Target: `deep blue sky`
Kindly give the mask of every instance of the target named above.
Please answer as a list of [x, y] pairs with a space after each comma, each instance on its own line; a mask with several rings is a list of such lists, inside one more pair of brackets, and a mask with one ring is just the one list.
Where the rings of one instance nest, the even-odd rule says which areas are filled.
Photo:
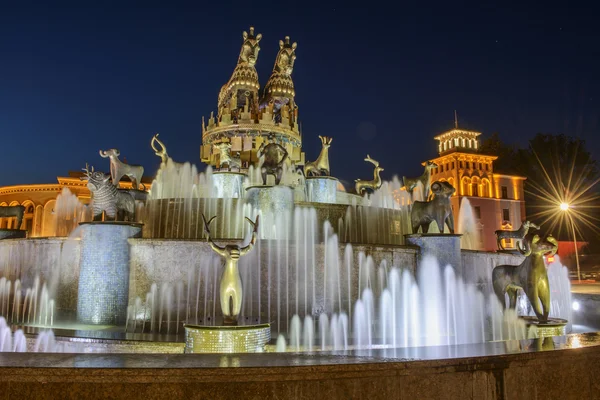
[[107, 2], [96, 6], [53, 2], [53, 6], [24, 2], [3, 3], [0, 13], [0, 132], [2, 139], [0, 185], [55, 182], [56, 177], [90, 164], [108, 170], [108, 162], [98, 156], [98, 149], [117, 147], [130, 163], [141, 163], [152, 176], [159, 164], [148, 143], [155, 132], [159, 132], [174, 160], [194, 162], [204, 170], [199, 158], [201, 119], [215, 109], [219, 88], [228, 80], [239, 55], [242, 32], [252, 25], [263, 35], [257, 67], [263, 86], [270, 75], [280, 39], [288, 34], [298, 45], [294, 76], [307, 160], [315, 159], [320, 149], [319, 135], [334, 136], [330, 154], [332, 174], [346, 180], [371, 176], [372, 167], [362, 160], [367, 153], [381, 162], [386, 180], [394, 174], [412, 175], [421, 173], [420, 162], [436, 155], [435, 135], [453, 126], [453, 112], [457, 108], [460, 126], [482, 131], [485, 136], [497, 131], [505, 141], [523, 144], [537, 132], [565, 133], [586, 139], [596, 158], [600, 158], [600, 33], [597, 10], [562, 2], [558, 5], [499, 7], [476, 4], [427, 2], [422, 6], [393, 3], [395, 8], [364, 1], [362, 7], [349, 7], [347, 3], [245, 2], [209, 6], [202, 2], [139, 3]]

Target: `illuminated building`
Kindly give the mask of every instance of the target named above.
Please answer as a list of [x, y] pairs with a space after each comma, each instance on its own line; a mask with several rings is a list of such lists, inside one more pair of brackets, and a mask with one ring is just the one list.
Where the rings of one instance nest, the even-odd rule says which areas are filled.
[[[435, 139], [439, 142], [438, 147], [439, 157], [432, 160], [439, 166], [432, 170], [431, 181], [447, 181], [456, 188], [456, 194], [451, 198], [454, 213], [455, 225], [459, 221], [458, 217], [461, 203], [464, 199], [468, 199], [473, 209], [480, 241], [479, 248], [488, 251], [497, 250], [495, 231], [499, 229], [508, 230], [517, 230], [525, 219], [525, 207], [523, 183], [526, 178], [518, 176], [504, 174], [494, 171], [493, 162], [499, 157], [492, 155], [486, 155], [479, 152], [479, 137], [482, 133], [461, 129], [455, 124], [455, 128], [436, 136]], [[512, 240], [504, 244], [506, 249], [514, 249], [516, 245]]]
[[[68, 177], [57, 177], [57, 183], [19, 185], [0, 187], [0, 206], [7, 206], [22, 205], [26, 208], [21, 228], [28, 231], [28, 237], [40, 237], [61, 236], [57, 229], [55, 210], [58, 196], [66, 188], [84, 204], [88, 204], [90, 200], [90, 192], [86, 185], [88, 183], [79, 179], [85, 175], [80, 172], [70, 172]], [[17, 228], [13, 226], [16, 222], [14, 218], [0, 218], [0, 228]], [[127, 181], [120, 181], [120, 188], [132, 188], [131, 183]], [[149, 190], [152, 180], [144, 177], [141, 181]]]

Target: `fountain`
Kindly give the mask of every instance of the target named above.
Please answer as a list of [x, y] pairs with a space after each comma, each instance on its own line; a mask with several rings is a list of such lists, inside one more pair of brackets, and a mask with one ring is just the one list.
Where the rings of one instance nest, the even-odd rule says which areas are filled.
[[[219, 113], [204, 124], [201, 157], [209, 166], [202, 173], [191, 163], [174, 162], [156, 133], [150, 145], [162, 161], [150, 188], [140, 187], [141, 173], [138, 167], [118, 161], [119, 150], [100, 151], [100, 156], [110, 159], [111, 175], [85, 167], [85, 179], [92, 194], [92, 204], [84, 205], [67, 191], [62, 193], [55, 213], [72, 217], [61, 229], [67, 240], [35, 239], [53, 248], [52, 266], [43, 265], [45, 260], [26, 258], [22, 248], [33, 239], [16, 239], [0, 242], [0, 317], [0, 351], [94, 351], [101, 350], [201, 353], [311, 352], [325, 355], [334, 352], [356, 353], [405, 349], [440, 348], [454, 349], [464, 345], [492, 345], [501, 341], [563, 335], [569, 330], [570, 304], [568, 277], [560, 264], [553, 264], [545, 277], [545, 255], [557, 252], [551, 235], [542, 243], [539, 236], [523, 237], [523, 255], [481, 252], [470, 202], [462, 199], [456, 235], [451, 199], [456, 190], [448, 181], [431, 181], [430, 173], [438, 164], [426, 162], [423, 176], [382, 181], [379, 162], [367, 155], [366, 161], [374, 165], [374, 180], [356, 180], [356, 193], [348, 193], [329, 172], [329, 152], [333, 138], [321, 137], [321, 154], [312, 162], [304, 163], [291, 75], [296, 45], [283, 40], [268, 91], [259, 99], [254, 67], [261, 35], [246, 32], [237, 68], [219, 97]], [[522, 276], [534, 276], [542, 308]], [[133, 189], [118, 189], [120, 175], [131, 176]], [[465, 265], [465, 259], [483, 261]], [[505, 311], [505, 291], [510, 301]]]

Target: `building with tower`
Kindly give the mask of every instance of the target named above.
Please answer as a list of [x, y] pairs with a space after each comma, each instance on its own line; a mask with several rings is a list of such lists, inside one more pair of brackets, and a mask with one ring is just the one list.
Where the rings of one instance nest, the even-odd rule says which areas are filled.
[[[478, 247], [487, 251], [493, 251], [497, 249], [495, 231], [500, 229], [507, 230], [517, 230], [525, 219], [524, 183], [525, 177], [504, 174], [494, 170], [494, 162], [498, 157], [494, 155], [488, 155], [480, 153], [479, 132], [462, 129], [458, 127], [457, 119], [455, 118], [455, 127], [434, 137], [438, 142], [438, 157], [432, 160], [437, 166], [431, 172], [431, 181], [446, 181], [456, 188], [456, 192], [452, 199], [455, 223], [459, 223], [459, 213], [464, 199], [468, 199], [473, 210], [480, 243]], [[516, 249], [516, 244], [512, 240], [504, 244], [505, 249]]]

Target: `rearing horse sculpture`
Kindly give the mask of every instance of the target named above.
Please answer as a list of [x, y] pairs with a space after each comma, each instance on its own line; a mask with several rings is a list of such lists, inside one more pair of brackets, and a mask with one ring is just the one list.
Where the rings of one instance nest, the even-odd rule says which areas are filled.
[[322, 175], [329, 176], [330, 174], [329, 162], [328, 153], [329, 148], [333, 139], [329, 137], [323, 136], [319, 136], [322, 143], [322, 148], [320, 153], [318, 157], [315, 161], [306, 163], [305, 168], [305, 175], [308, 176], [309, 174], [318, 176]]
[[225, 325], [236, 325], [238, 316], [240, 314], [243, 296], [242, 282], [238, 266], [239, 259], [251, 251], [256, 241], [259, 223], [259, 215], [254, 222], [246, 217], [245, 219], [250, 223], [253, 228], [252, 235], [250, 242], [244, 247], [234, 244], [228, 244], [223, 247], [219, 246], [211, 239], [209, 225], [216, 217], [214, 215], [208, 222], [203, 214], [204, 228], [207, 235], [207, 239], [213, 251], [225, 259], [225, 267], [221, 276], [219, 297]]

